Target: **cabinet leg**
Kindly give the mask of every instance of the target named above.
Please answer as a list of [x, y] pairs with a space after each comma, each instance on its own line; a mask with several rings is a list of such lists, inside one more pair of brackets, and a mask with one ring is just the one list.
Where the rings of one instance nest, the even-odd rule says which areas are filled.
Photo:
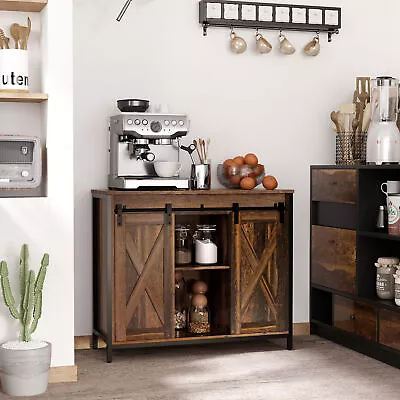
[[108, 345], [106, 349], [106, 362], [108, 363], [112, 363], [112, 346]]
[[289, 335], [287, 338], [287, 350], [292, 350], [293, 348], [293, 339], [292, 335]]
[[97, 335], [93, 333], [92, 336], [92, 348], [94, 349], [98, 349], [98, 337]]

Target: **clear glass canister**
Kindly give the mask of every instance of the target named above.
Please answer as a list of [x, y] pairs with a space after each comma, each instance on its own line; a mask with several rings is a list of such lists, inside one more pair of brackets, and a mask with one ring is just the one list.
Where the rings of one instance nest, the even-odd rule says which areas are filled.
[[190, 264], [192, 261], [192, 240], [190, 226], [182, 225], [177, 225], [175, 228], [175, 263], [180, 265], [185, 264]]
[[188, 331], [194, 334], [201, 334], [210, 333], [210, 315], [208, 305], [207, 297], [203, 294], [194, 294], [192, 298], [191, 304], [189, 312], [189, 316]]
[[182, 330], [186, 329], [187, 325], [188, 303], [187, 301], [188, 299], [187, 285], [182, 272], [177, 270], [175, 273], [175, 330]]
[[216, 225], [197, 225], [196, 231], [194, 236], [195, 252], [195, 260], [197, 264], [213, 264], [217, 263], [218, 257], [218, 252], [216, 242]]

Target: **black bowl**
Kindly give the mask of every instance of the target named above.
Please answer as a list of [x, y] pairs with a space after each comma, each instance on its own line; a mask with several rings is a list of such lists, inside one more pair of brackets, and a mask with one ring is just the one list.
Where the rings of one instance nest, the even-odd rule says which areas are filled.
[[120, 111], [123, 112], [146, 112], [149, 107], [149, 102], [148, 100], [138, 99], [122, 99], [117, 101], [117, 105]]

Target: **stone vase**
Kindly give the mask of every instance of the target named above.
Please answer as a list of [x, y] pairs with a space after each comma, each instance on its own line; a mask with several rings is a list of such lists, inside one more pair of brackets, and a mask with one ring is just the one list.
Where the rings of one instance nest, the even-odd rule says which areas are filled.
[[0, 345], [0, 370], [1, 388], [4, 393], [11, 396], [34, 396], [44, 393], [47, 389], [51, 358], [51, 344], [46, 342], [46, 346], [41, 348], [25, 350], [11, 349], [7, 349]]

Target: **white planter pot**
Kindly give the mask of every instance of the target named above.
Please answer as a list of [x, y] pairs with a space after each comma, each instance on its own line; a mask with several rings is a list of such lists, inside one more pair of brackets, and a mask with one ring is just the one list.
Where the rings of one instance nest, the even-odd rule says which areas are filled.
[[13, 49], [0, 49], [0, 91], [15, 92], [29, 92], [29, 73], [28, 52], [27, 50]]
[[13, 349], [2, 347], [10, 342], [0, 345], [0, 374], [2, 391], [11, 396], [33, 396], [41, 394], [47, 390], [49, 373], [51, 358], [51, 344], [46, 342], [45, 347], [30, 349]]

